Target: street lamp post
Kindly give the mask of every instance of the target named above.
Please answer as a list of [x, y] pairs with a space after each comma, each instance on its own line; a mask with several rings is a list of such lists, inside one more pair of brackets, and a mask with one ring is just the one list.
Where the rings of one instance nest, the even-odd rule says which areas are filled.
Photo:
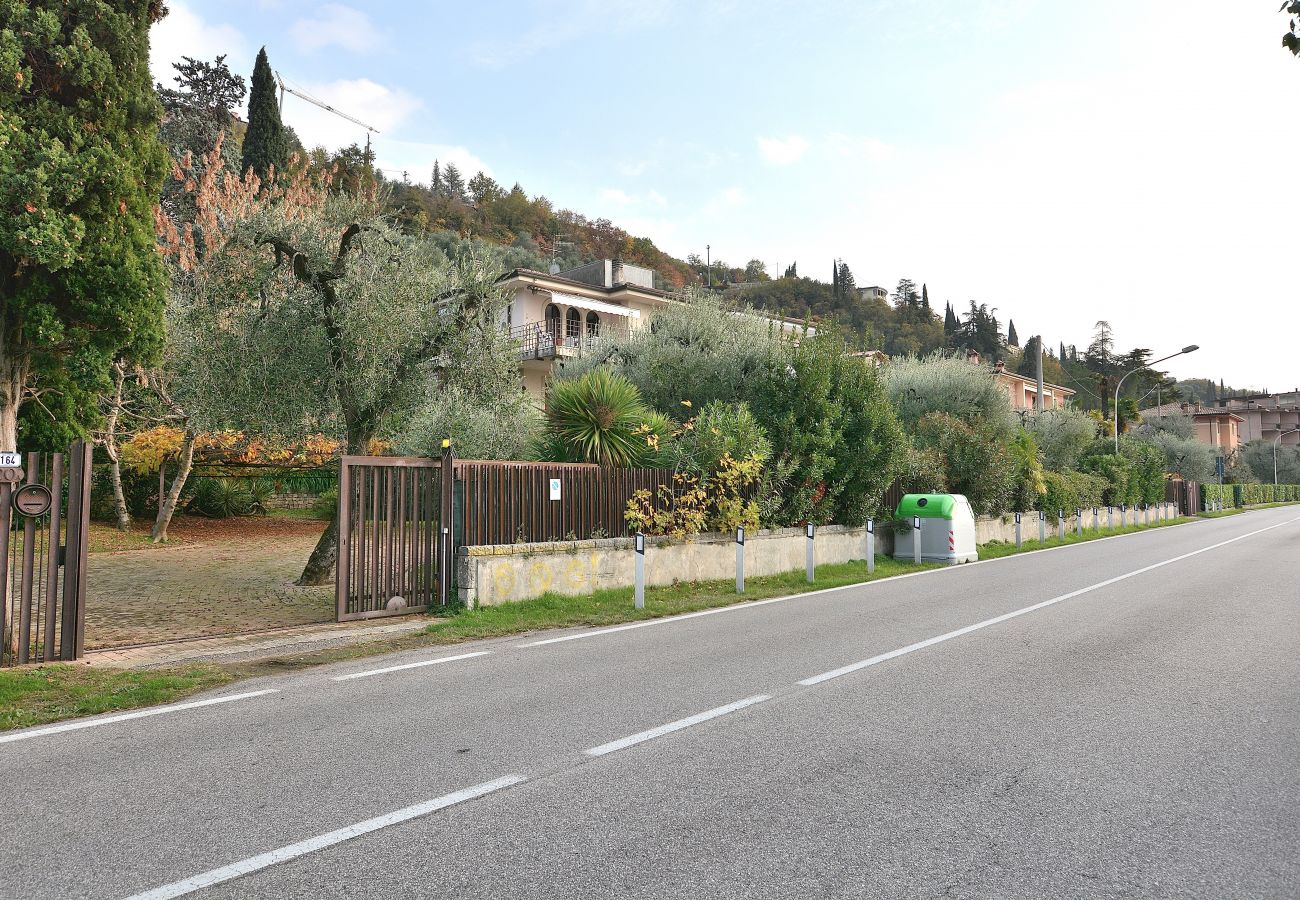
[[1184, 348], [1178, 352], [1154, 361], [1146, 365], [1131, 370], [1122, 376], [1116, 386], [1115, 393], [1114, 428], [1114, 441], [1115, 453], [1119, 453], [1119, 400], [1120, 390], [1124, 381], [1128, 376], [1144, 369], [1148, 369], [1157, 364], [1179, 356], [1193, 352], [1199, 349], [1199, 345], [1192, 344]]
[[1275, 439], [1273, 449], [1273, 459], [1274, 485], [1278, 485], [1278, 466], [1277, 457], [1280, 440], [1284, 437], [1289, 434], [1300, 432], [1300, 427], [1280, 434]]

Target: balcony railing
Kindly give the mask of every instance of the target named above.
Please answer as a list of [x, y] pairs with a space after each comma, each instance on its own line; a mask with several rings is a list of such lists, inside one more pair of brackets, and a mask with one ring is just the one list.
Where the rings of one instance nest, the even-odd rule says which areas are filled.
[[550, 322], [530, 322], [512, 326], [509, 330], [510, 339], [518, 343], [521, 359], [548, 359], [557, 357], [578, 355], [598, 347], [603, 340], [613, 335], [626, 334], [626, 326], [603, 321], [598, 326], [593, 327], [584, 322], [571, 320], [562, 322], [554, 320]]

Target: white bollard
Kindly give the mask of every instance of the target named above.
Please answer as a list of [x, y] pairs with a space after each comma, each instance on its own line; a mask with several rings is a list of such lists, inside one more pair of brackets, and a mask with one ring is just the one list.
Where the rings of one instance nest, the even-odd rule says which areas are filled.
[[1107, 507], [1107, 528], [1108, 530], [1113, 528], [1113, 508], [1110, 504]]
[[1079, 537], [1083, 535], [1083, 510], [1079, 508], [1075, 511], [1076, 519], [1076, 533]]
[[874, 573], [876, 567], [877, 545], [877, 539], [874, 519], [868, 519], [868, 574]]
[[737, 594], [743, 594], [745, 589], [744, 564], [744, 548], [745, 538], [744, 527], [741, 526], [736, 528], [736, 590]]
[[1065, 536], [1065, 519], [1063, 510], [1058, 509], [1058, 525], [1057, 538], [1063, 540]]
[[1019, 511], [1014, 514], [1015, 534], [1015, 544], [1017, 549], [1022, 548], [1022, 515]]
[[806, 579], [808, 583], [813, 583], [815, 579], [814, 535], [815, 526], [811, 523], [806, 524]]
[[1092, 508], [1093, 518], [1093, 530], [1095, 531], [1099, 529], [1099, 507], [1095, 506]]
[[634, 607], [639, 610], [644, 609], [645, 601], [645, 570], [644, 566], [645, 554], [645, 534], [638, 532], [634, 538], [635, 560], [634, 585]]
[[1046, 542], [1045, 511], [1041, 510], [1039, 512], [1039, 538], [1040, 544]]
[[918, 516], [914, 516], [913, 521], [913, 555], [914, 563], [919, 565], [921, 561], [922, 519]]

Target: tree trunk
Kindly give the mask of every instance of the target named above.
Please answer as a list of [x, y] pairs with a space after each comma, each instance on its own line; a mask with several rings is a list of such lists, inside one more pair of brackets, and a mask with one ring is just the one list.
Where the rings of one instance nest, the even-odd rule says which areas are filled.
[[[317, 586], [329, 584], [333, 578], [338, 556], [339, 526], [337, 506], [333, 517], [318, 541], [299, 579], [296, 583], [300, 586]], [[363, 429], [357, 429], [347, 438], [348, 454], [363, 454], [374, 434], [374, 427]], [[350, 433], [355, 430], [349, 427]]]
[[[167, 530], [176, 508], [182, 491], [192, 468], [193, 455], [197, 432], [187, 423], [179, 460], [178, 470], [161, 506], [150, 536], [153, 543], [165, 543], [168, 539]], [[160, 475], [163, 470], [160, 466]]]
[[117, 529], [124, 532], [129, 531], [131, 526], [131, 519], [129, 510], [125, 499], [121, 476], [121, 465], [115, 451], [110, 456], [110, 481], [113, 493], [115, 520]]
[[333, 578], [338, 555], [339, 525], [337, 509], [332, 519], [316, 545], [297, 583], [300, 586], [317, 586], [329, 584]]
[[105, 417], [104, 446], [110, 461], [110, 482], [113, 492], [116, 527], [123, 532], [130, 530], [131, 519], [124, 495], [121, 476], [121, 467], [118, 453], [117, 430], [123, 407], [123, 395], [125, 379], [125, 365], [119, 360], [113, 365], [115, 390]]
[[18, 414], [26, 387], [28, 366], [26, 357], [8, 346], [0, 344], [0, 451], [17, 451], [17, 426]]

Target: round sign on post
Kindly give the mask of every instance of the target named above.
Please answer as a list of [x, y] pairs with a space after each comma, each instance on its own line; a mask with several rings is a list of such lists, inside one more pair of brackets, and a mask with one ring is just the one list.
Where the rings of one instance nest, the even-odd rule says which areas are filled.
[[21, 486], [14, 492], [13, 501], [14, 508], [21, 514], [29, 518], [43, 516], [49, 511], [52, 504], [52, 493], [45, 485], [30, 483]]

